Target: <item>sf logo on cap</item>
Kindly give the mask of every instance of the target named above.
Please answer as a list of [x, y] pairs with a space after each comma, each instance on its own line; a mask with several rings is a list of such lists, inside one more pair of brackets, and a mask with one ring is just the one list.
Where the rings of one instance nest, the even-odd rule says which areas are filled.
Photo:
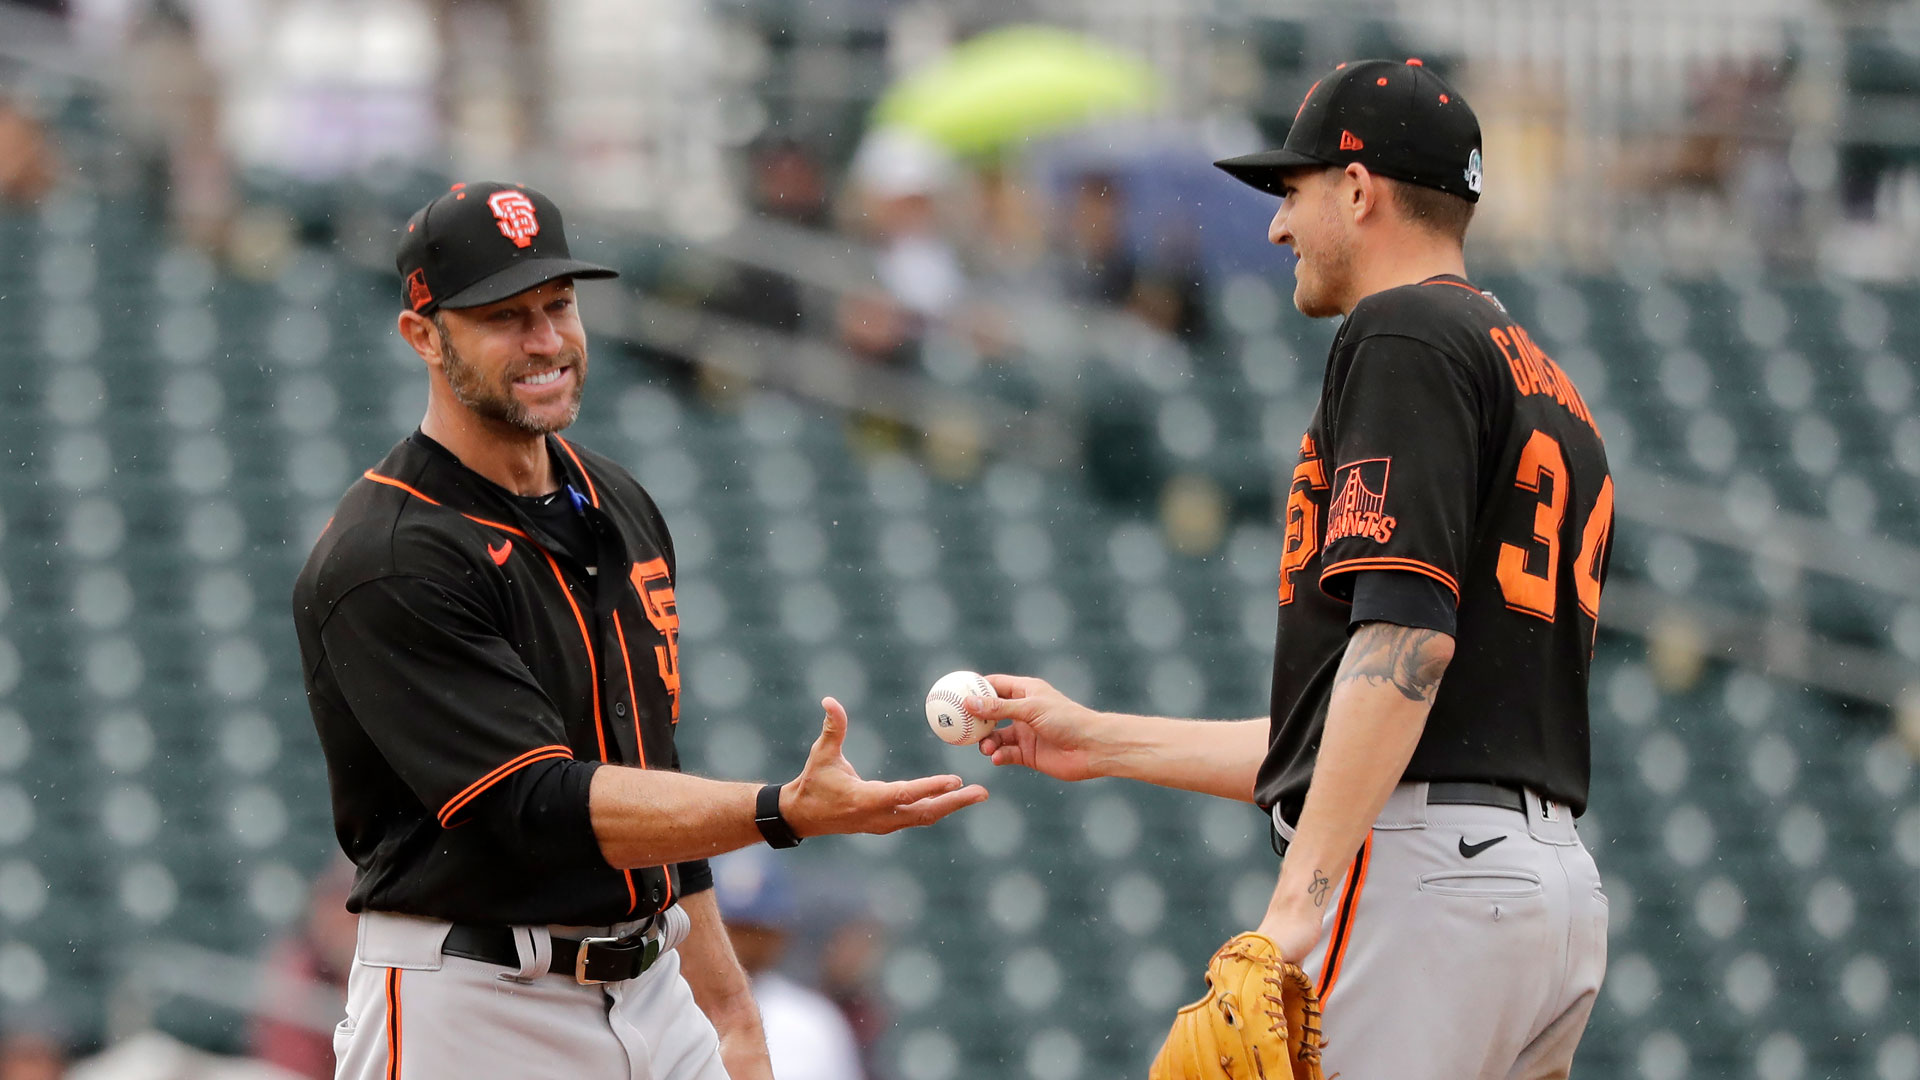
[[512, 190], [504, 190], [492, 194], [487, 201], [497, 220], [498, 227], [502, 235], [512, 240], [516, 247], [525, 248], [540, 231], [534, 204], [524, 193]]

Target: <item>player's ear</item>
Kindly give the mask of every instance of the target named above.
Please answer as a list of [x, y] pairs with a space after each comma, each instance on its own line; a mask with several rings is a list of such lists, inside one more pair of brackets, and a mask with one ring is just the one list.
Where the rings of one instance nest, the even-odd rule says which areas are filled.
[[1362, 164], [1355, 162], [1346, 167], [1341, 178], [1340, 202], [1354, 224], [1362, 224], [1380, 211], [1379, 201], [1386, 197], [1385, 185]]
[[398, 317], [398, 330], [403, 340], [428, 364], [438, 363], [441, 356], [441, 341], [439, 327], [431, 320], [414, 311], [403, 310]]

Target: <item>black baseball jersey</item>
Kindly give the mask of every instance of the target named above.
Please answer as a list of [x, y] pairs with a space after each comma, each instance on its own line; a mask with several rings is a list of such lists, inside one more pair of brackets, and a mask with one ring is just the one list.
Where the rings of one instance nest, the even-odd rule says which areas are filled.
[[1610, 554], [1613, 490], [1601, 438], [1574, 384], [1491, 296], [1454, 277], [1446, 276], [1368, 296], [1355, 307], [1333, 343], [1318, 408], [1303, 439], [1286, 504], [1269, 750], [1255, 793], [1261, 806], [1296, 809], [1308, 789], [1336, 671], [1346, 647], [1355, 576], [1380, 570], [1409, 574], [1437, 583], [1456, 605], [1455, 651], [1404, 779], [1492, 781], [1527, 786], [1580, 812], [1586, 805], [1590, 766], [1588, 682], [1597, 615]]
[[[581, 558], [581, 536], [555, 536], [519, 499], [466, 467], [452, 453], [416, 431], [348, 490], [298, 578], [293, 600], [309, 703], [327, 760], [337, 837], [358, 868], [348, 907], [485, 923], [602, 925], [652, 914], [675, 901], [683, 886], [678, 868], [614, 869], [601, 856], [586, 813], [586, 787], [599, 763], [678, 769], [674, 738], [680, 688], [673, 549], [663, 518], [640, 484], [612, 462], [551, 436], [547, 444], [597, 550]], [[707, 876], [703, 862], [685, 866], [688, 879]]]

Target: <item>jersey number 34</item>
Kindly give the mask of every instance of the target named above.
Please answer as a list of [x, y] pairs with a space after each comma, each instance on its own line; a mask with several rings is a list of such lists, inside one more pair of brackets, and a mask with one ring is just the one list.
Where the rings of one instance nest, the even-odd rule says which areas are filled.
[[[1535, 431], [1520, 454], [1516, 487], [1542, 496], [1535, 505], [1532, 536], [1529, 544], [1501, 543], [1495, 572], [1506, 604], [1510, 609], [1553, 622], [1557, 604], [1562, 533], [1567, 509], [1569, 473], [1560, 443], [1545, 432]], [[1586, 516], [1579, 552], [1573, 567], [1578, 607], [1590, 618], [1597, 620], [1601, 596], [1600, 565], [1612, 526], [1615, 496], [1610, 476], [1604, 480], [1594, 504]], [[1544, 546], [1544, 558], [1529, 558]], [[1529, 571], [1530, 561], [1540, 572]]]

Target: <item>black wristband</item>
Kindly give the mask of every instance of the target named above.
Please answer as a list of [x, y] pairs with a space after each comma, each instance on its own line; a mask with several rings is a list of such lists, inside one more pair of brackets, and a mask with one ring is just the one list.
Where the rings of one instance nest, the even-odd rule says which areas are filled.
[[781, 784], [767, 784], [760, 789], [756, 797], [755, 812], [755, 823], [766, 842], [771, 848], [782, 849], [795, 847], [802, 841], [781, 813], [779, 806]]

